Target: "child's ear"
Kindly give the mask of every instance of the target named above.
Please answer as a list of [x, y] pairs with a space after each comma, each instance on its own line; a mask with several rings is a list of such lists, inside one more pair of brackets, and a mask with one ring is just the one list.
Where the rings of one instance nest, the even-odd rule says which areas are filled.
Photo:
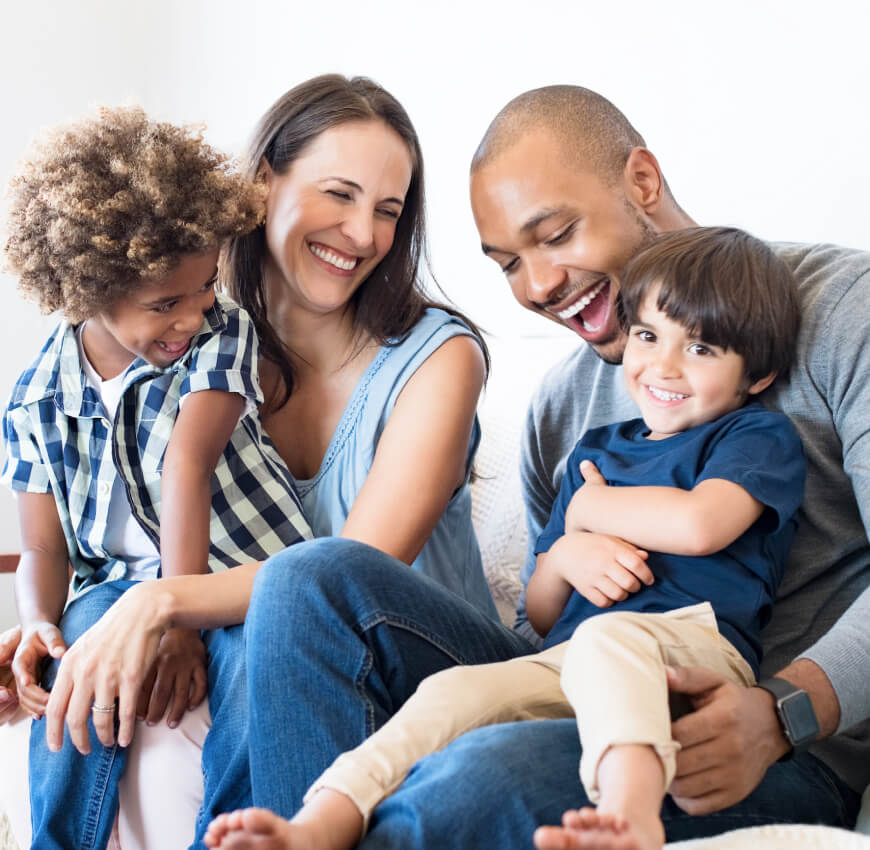
[[254, 181], [264, 184], [268, 192], [274, 172], [265, 156], [263, 156], [260, 161]]
[[777, 376], [777, 372], [773, 372], [762, 378], [750, 385], [747, 391], [749, 395], [756, 395], [768, 388]]

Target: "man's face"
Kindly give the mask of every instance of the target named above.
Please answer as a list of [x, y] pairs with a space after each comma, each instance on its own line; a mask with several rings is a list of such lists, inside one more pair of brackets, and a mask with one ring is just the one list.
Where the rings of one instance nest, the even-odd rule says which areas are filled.
[[505, 273], [515, 298], [525, 307], [570, 328], [590, 344], [599, 356], [611, 363], [620, 363], [626, 339], [616, 309], [620, 276], [627, 261], [654, 237], [654, 229], [645, 214], [629, 200], [622, 182], [610, 186], [596, 174], [571, 168], [558, 141], [544, 130], [525, 137], [474, 172], [471, 179], [471, 203], [485, 254], [497, 262]]

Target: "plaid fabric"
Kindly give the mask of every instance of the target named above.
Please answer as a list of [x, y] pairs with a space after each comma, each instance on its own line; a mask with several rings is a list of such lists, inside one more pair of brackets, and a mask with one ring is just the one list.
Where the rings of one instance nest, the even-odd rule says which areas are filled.
[[302, 514], [293, 478], [262, 429], [255, 406], [263, 400], [257, 377], [257, 338], [248, 314], [228, 299], [219, 294], [186, 354], [164, 370], [137, 358], [128, 368], [114, 424], [110, 420], [96, 390], [87, 382], [80, 363], [74, 327], [62, 322], [15, 385], [2, 422], [8, 454], [0, 479], [15, 490], [54, 494], [74, 573], [73, 587], [77, 593], [99, 582], [125, 577], [126, 565], [110, 555], [103, 546], [112, 484], [117, 473], [125, 484], [134, 516], [159, 549], [162, 461], [183, 397], [191, 392], [212, 389], [243, 394], [249, 407], [238, 423], [212, 477], [209, 566], [214, 571], [264, 558], [312, 534]]

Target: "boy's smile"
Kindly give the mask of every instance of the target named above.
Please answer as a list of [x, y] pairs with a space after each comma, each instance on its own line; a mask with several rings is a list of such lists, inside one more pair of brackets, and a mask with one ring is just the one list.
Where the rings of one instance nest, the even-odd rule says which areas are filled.
[[623, 359], [624, 374], [629, 394], [640, 408], [643, 419], [650, 430], [648, 438], [658, 440], [714, 420], [742, 406], [748, 395], [760, 392], [771, 382], [772, 376], [750, 385], [743, 357], [732, 349], [726, 349], [707, 343], [659, 310], [656, 304], [658, 291], [657, 287], [648, 294], [639, 312], [638, 322], [631, 326]]
[[121, 373], [139, 356], [156, 367], [164, 368], [183, 356], [203, 322], [203, 315], [213, 305], [218, 251], [214, 249], [205, 253], [185, 256], [171, 272], [158, 280], [144, 281], [136, 291], [85, 322], [82, 339], [88, 359], [103, 379], [109, 379]]

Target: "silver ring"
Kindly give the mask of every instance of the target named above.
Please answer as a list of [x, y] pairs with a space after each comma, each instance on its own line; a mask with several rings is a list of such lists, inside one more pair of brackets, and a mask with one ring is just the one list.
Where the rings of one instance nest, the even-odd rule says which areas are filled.
[[91, 711], [97, 713], [115, 713], [115, 706], [114, 704], [107, 706], [94, 703], [91, 708]]

